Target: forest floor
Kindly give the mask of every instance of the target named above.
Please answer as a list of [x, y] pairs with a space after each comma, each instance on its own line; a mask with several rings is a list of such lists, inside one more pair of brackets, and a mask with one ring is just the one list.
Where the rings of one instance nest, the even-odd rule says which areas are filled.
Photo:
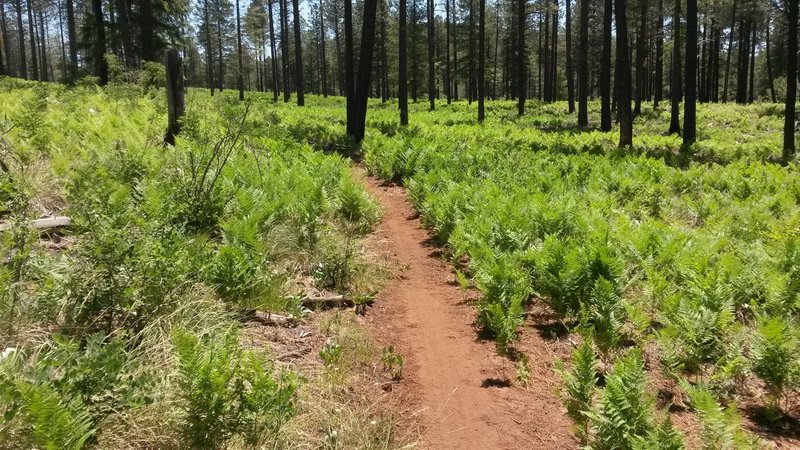
[[[550, 449], [577, 448], [577, 443], [570, 433], [570, 421], [564, 414], [556, 391], [560, 383], [552, 369], [553, 355], [548, 350], [531, 357], [530, 383], [527, 388], [518, 386], [515, 365], [510, 359], [497, 354], [495, 344], [474, 325], [474, 303], [477, 299], [477, 291], [461, 289], [452, 268], [444, 258], [442, 249], [435, 245], [422, 225], [403, 188], [368, 176], [362, 168], [356, 168], [357, 176], [364, 179], [367, 189], [383, 206], [383, 218], [371, 238], [372, 252], [383, 252], [394, 264], [393, 275], [376, 298], [375, 306], [369, 314], [373, 334], [378, 341], [392, 344], [405, 359], [403, 381], [394, 388], [405, 400], [421, 426], [421, 448], [438, 449]], [[540, 337], [540, 350], [552, 345]]]

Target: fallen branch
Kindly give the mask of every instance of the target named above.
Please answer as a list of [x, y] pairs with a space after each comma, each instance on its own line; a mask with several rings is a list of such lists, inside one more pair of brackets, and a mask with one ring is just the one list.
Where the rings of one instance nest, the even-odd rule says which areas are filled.
[[[26, 226], [29, 228], [34, 229], [46, 230], [55, 228], [68, 227], [71, 223], [71, 218], [64, 216], [51, 217], [38, 219], [27, 222]], [[9, 222], [0, 222], [0, 232], [7, 231], [13, 227], [13, 224]]]
[[344, 295], [332, 295], [334, 296], [318, 297], [304, 297], [300, 300], [303, 306], [309, 306], [318, 305], [330, 307], [331, 306], [338, 306], [343, 305], [345, 306], [353, 304], [352, 300], [345, 299]]
[[253, 311], [249, 319], [264, 325], [281, 326], [286, 326], [286, 327], [294, 325], [297, 321], [295, 318], [262, 311]]

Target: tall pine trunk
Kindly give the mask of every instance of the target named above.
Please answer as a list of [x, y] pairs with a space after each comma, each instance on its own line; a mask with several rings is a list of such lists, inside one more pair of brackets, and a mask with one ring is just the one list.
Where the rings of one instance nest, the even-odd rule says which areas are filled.
[[244, 101], [244, 81], [243, 72], [244, 74], [243, 66], [242, 43], [241, 26], [240, 7], [239, 0], [236, 0], [235, 6], [236, 8], [237, 43], [238, 70], [237, 79], [239, 94], [239, 100]]
[[728, 99], [731, 59], [736, 19], [736, 13], [738, 1], [737, 0], [733, 0], [731, 24], [726, 57], [726, 66], [722, 101], [724, 104]]
[[157, 59], [155, 49], [154, 31], [155, 19], [153, 9], [152, 0], [140, 0], [140, 32], [142, 61], [156, 61]]
[[324, 7], [323, 0], [320, 0], [319, 4], [320, 24], [320, 36], [321, 58], [321, 89], [324, 98], [327, 98], [328, 93], [327, 72], [326, 47], [326, 41]]
[[281, 57], [282, 69], [283, 91], [283, 99], [284, 103], [289, 103], [291, 96], [291, 91], [289, 71], [290, 71], [289, 44], [288, 13], [287, 0], [279, 0], [279, 19], [281, 23], [280, 38], [281, 36]]
[[646, 84], [645, 80], [646, 76], [645, 73], [646, 69], [645, 65], [645, 61], [647, 49], [647, 13], [648, 9], [647, 4], [647, 0], [639, 0], [640, 6], [640, 25], [637, 39], [636, 62], [636, 74], [635, 105], [633, 114], [637, 115], [641, 114], [641, 106], [645, 91]]
[[93, 54], [95, 61], [95, 75], [99, 80], [99, 84], [104, 87], [108, 82], [108, 67], [105, 60], [106, 42], [104, 20], [102, 5], [102, 0], [92, 0], [92, 10], [94, 18], [94, 37]]
[[575, 110], [574, 76], [573, 70], [572, 51], [571, 26], [571, 4], [572, 0], [566, 0], [566, 22], [565, 26], [566, 64], [567, 88], [568, 100], [568, 112], [572, 114]]
[[349, 132], [351, 124], [354, 120], [355, 102], [355, 92], [354, 67], [353, 69], [354, 59], [353, 28], [352, 15], [352, 0], [344, 0], [344, 21], [345, 43], [345, 53], [344, 70], [346, 105], [346, 119], [348, 135], [353, 135]]
[[[36, 45], [35, 30], [32, 11], [32, 0], [27, 0], [27, 12], [31, 59], [31, 78], [35, 80], [39, 80], [40, 76], [38, 64], [37, 49]], [[97, 62], [95, 63], [99, 65], [101, 63]], [[92, 11], [96, 12], [96, 8]]]
[[684, 105], [684, 118], [683, 145], [688, 146], [692, 144], [696, 141], [696, 112], [697, 90], [697, 0], [687, 0], [687, 23], [685, 75], [686, 85], [686, 89]]
[[[588, 71], [589, 23], [589, 16], [590, 0], [580, 0], [580, 38], [578, 64], [579, 87], [578, 92], [578, 127], [588, 127], [588, 105], [589, 83]], [[617, 59], [618, 65], [620, 62], [620, 45], [619, 40], [620, 22], [619, 24], [620, 8], [619, 2], [616, 7], [618, 39]], [[624, 59], [628, 58], [627, 44], [627, 40], [624, 44]], [[622, 14], [623, 22], [625, 19], [625, 14], [623, 10]], [[626, 29], [625, 34], [627, 37], [627, 29]], [[625, 0], [621, 0], [623, 4]]]
[[478, 65], [479, 63], [477, 78], [478, 76], [478, 119], [479, 123], [483, 123], [485, 116], [485, 40], [485, 18], [486, 0], [479, 0], [479, 29], [478, 42], [479, 48]]
[[517, 70], [518, 78], [517, 82], [518, 86], [518, 115], [523, 117], [525, 110], [525, 102], [527, 94], [526, 86], [527, 76], [527, 57], [525, 45], [525, 39], [527, 8], [527, 0], [518, 0], [517, 23]]
[[364, 14], [362, 24], [362, 28], [359, 63], [355, 94], [355, 102], [353, 114], [353, 122], [348, 122], [347, 126], [349, 135], [358, 143], [362, 141], [365, 131], [367, 106], [372, 68], [376, 20], [377, 0], [364, 0]]
[[601, 57], [600, 89], [601, 93], [601, 122], [600, 129], [603, 131], [610, 131], [612, 127], [611, 104], [611, 65], [612, 43], [612, 28], [613, 6], [613, 0], [604, 0], [603, 23], [603, 45]]
[[795, 143], [795, 115], [797, 88], [797, 64], [798, 42], [798, 0], [786, 0], [787, 6], [787, 19], [788, 23], [787, 32], [787, 91], [785, 105], [784, 141], [783, 148], [783, 160], [786, 164], [794, 154], [796, 150]]
[[682, 98], [681, 91], [682, 85], [681, 76], [681, 62], [680, 51], [681, 45], [680, 8], [681, 0], [675, 0], [673, 19], [673, 46], [671, 96], [671, 116], [670, 121], [669, 134], [680, 134], [679, 107]]
[[399, 0], [399, 72], [398, 77], [399, 79], [398, 94], [400, 114], [400, 122], [402, 126], [408, 126], [408, 88], [407, 53], [407, 11], [406, 0]]
[[656, 36], [656, 43], [655, 56], [656, 60], [655, 64], [654, 87], [653, 85], [654, 95], [654, 108], [658, 108], [663, 96], [663, 42], [664, 44], [663, 31], [664, 14], [663, 11], [663, 0], [659, 0], [658, 5], [658, 15], [655, 32]]
[[17, 23], [18, 39], [20, 63], [20, 74], [22, 78], [29, 79], [29, 75], [27, 69], [27, 62], [24, 31], [22, 15], [22, 4], [21, 0], [16, 0], [15, 6], [17, 18]]
[[273, 101], [277, 103], [279, 99], [279, 93], [280, 87], [276, 44], [275, 39], [273, 6], [272, 0], [268, 0], [268, 5], [270, 41], [271, 63], [273, 87]]
[[450, 54], [450, 44], [451, 40], [450, 23], [450, 0], [445, 0], [445, 24], [446, 34], [445, 57], [445, 79], [444, 81], [447, 104], [451, 104], [452, 100], [451, 77]]
[[206, 41], [206, 54], [207, 70], [208, 82], [211, 96], [213, 97], [215, 90], [213, 68], [213, 52], [212, 47], [210, 25], [211, 27], [208, 9], [208, 0], [204, 0], [203, 4], [204, 10], [204, 14]]
[[47, 43], [47, 34], [45, 30], [45, 22], [43, 13], [41, 9], [39, 9], [38, 14], [40, 33], [41, 61], [42, 68], [40, 74], [41, 72], [41, 77], [40, 77], [42, 81], [49, 81], [48, 71], [47, 48], [46, 41]]
[[293, 20], [295, 52], [295, 80], [297, 95], [297, 106], [304, 106], [304, 80], [301, 37], [300, 26], [299, 0], [292, 0], [293, 8]]
[[616, 0], [615, 8], [615, 12], [617, 35], [616, 70], [617, 86], [622, 87], [615, 90], [618, 98], [617, 113], [618, 121], [620, 124], [620, 133], [619, 146], [622, 147], [632, 146], [632, 124], [631, 101], [631, 90], [624, 87], [631, 86], [631, 67], [628, 36], [625, 0]]
[[766, 55], [765, 54], [767, 70], [768, 80], [772, 103], [777, 103], [777, 99], [774, 84], [774, 80], [772, 68], [770, 48], [770, 32], [771, 24], [768, 18], [766, 29], [766, 38], [765, 47]]
[[428, 87], [429, 109], [431, 111], [435, 110], [435, 101], [436, 95], [435, 86], [436, 82], [435, 73], [435, 29], [434, 0], [427, 0], [427, 36], [428, 58]]

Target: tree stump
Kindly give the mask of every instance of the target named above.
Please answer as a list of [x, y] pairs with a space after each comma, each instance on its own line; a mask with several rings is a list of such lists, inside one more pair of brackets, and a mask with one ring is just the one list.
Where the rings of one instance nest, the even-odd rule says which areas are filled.
[[175, 137], [179, 134], [181, 126], [180, 121], [185, 112], [185, 94], [183, 68], [183, 61], [176, 49], [171, 49], [167, 52], [166, 61], [166, 85], [168, 108], [168, 126], [164, 140], [166, 144], [175, 145]]

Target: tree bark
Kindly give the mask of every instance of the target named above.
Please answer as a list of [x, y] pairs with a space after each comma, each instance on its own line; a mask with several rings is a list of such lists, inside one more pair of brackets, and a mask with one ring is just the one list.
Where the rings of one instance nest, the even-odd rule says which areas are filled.
[[[580, 38], [578, 64], [579, 87], [578, 92], [578, 127], [588, 127], [588, 105], [589, 83], [588, 71], [589, 21], [589, 16], [590, 0], [580, 0]], [[623, 60], [628, 58], [627, 41], [623, 43], [625, 47], [621, 47], [619, 34], [620, 24], [619, 20], [620, 14], [620, 7], [618, 3], [616, 7], [617, 25], [618, 32], [617, 36], [618, 44], [617, 53], [620, 54], [620, 47], [625, 49]], [[618, 67], [621, 61], [619, 54], [617, 60]], [[622, 19], [625, 20], [625, 12], [622, 10]], [[624, 29], [625, 35], [627, 37], [627, 29]]]
[[376, 26], [376, 18], [377, 0], [364, 0], [364, 14], [362, 24], [362, 30], [357, 84], [355, 90], [354, 122], [348, 122], [348, 134], [353, 138], [356, 143], [360, 143], [363, 139], [365, 132], [367, 105], [370, 86], [370, 81], [372, 70], [375, 30]]
[[725, 103], [728, 99], [728, 93], [730, 73], [731, 58], [733, 46], [733, 41], [735, 29], [736, 18], [737, 0], [733, 0], [732, 15], [731, 22], [731, 26], [726, 57], [726, 64], [725, 77], [724, 81], [722, 102]]
[[[619, 147], [626, 147], [632, 145], [632, 125], [631, 102], [631, 91], [625, 87], [631, 86], [631, 73], [625, 0], [616, 0], [615, 9], [617, 36], [616, 67], [616, 75], [620, 89], [616, 89], [616, 94], [618, 98], [617, 112], [618, 120], [620, 124], [620, 132]], [[588, 1], [581, 0], [586, 3], [588, 9]]]
[[517, 22], [517, 48], [518, 96], [518, 115], [523, 117], [525, 110], [525, 102], [527, 95], [526, 83], [527, 79], [527, 54], [526, 50], [525, 39], [527, 8], [527, 0], [518, 0]]
[[777, 99], [774, 84], [774, 80], [772, 68], [770, 48], [770, 33], [771, 23], [768, 18], [766, 29], [766, 43], [765, 41], [766, 49], [766, 56], [765, 54], [767, 70], [768, 80], [772, 103], [777, 103]]
[[155, 50], [154, 31], [155, 18], [153, 12], [152, 0], [140, 0], [140, 32], [142, 61], [156, 61], [157, 59]]
[[94, 24], [95, 31], [94, 44], [95, 74], [99, 80], [99, 84], [104, 87], [108, 82], [108, 67], [105, 60], [106, 42], [104, 20], [102, 5], [102, 0], [92, 0], [92, 9], [95, 23]]
[[558, 43], [558, 22], [559, 15], [558, 0], [553, 0], [553, 8], [551, 34], [552, 32], [551, 42], [552, 46], [550, 66], [551, 72], [550, 77], [550, 101], [555, 102], [558, 94], [557, 87], [557, 77]]
[[293, 6], [293, 11], [295, 55], [295, 80], [297, 95], [297, 106], [304, 106], [304, 75], [302, 53], [302, 47], [300, 25], [299, 0], [292, 0]]
[[346, 110], [346, 115], [347, 131], [348, 135], [353, 136], [351, 132], [351, 125], [355, 120], [354, 114], [355, 108], [355, 90], [354, 70], [353, 66], [354, 62], [353, 32], [352, 13], [352, 0], [344, 0], [344, 18], [345, 40], [345, 60], [344, 64], [345, 76]]
[[20, 74], [22, 78], [29, 79], [29, 75], [27, 69], [27, 61], [25, 45], [25, 40], [22, 13], [22, 5], [21, 0], [16, 0], [15, 7], [17, 15], [17, 23], [18, 39], [20, 63]]
[[601, 93], [601, 124], [600, 129], [606, 132], [611, 130], [612, 126], [611, 103], [611, 65], [612, 43], [612, 30], [613, 0], [604, 0], [603, 23], [603, 45], [601, 59], [600, 87]]
[[681, 0], [675, 0], [673, 19], [673, 49], [671, 91], [671, 117], [670, 121], [669, 134], [680, 134], [679, 107], [682, 98], [681, 91], [681, 67], [680, 46], [681, 48], [680, 6]]
[[3, 43], [3, 49], [5, 53], [6, 61], [6, 74], [15, 75], [15, 71], [13, 67], [11, 59], [11, 45], [6, 24], [5, 4], [5, 0], [0, 0], [0, 33]]
[[280, 87], [276, 44], [275, 39], [274, 17], [273, 10], [274, 6], [272, 0], [268, 0], [270, 36], [271, 63], [273, 82], [273, 100], [276, 104], [279, 99], [279, 93]]
[[409, 118], [408, 115], [408, 84], [407, 61], [407, 38], [406, 21], [407, 11], [406, 0], [399, 0], [399, 75], [399, 81], [398, 92], [400, 115], [400, 120], [401, 126], [407, 126]]
[[32, 11], [32, 0], [27, 0], [27, 9], [28, 27], [30, 44], [31, 60], [31, 78], [35, 80], [40, 80], [40, 74], [38, 64], [35, 30]]
[[479, 26], [478, 41], [479, 48], [478, 65], [479, 63], [477, 78], [478, 76], [478, 122], [483, 123], [485, 116], [485, 18], [486, 0], [479, 0]]
[[647, 51], [647, 15], [648, 9], [647, 4], [647, 0], [639, 0], [640, 8], [640, 23], [639, 32], [637, 38], [636, 63], [636, 74], [635, 105], [633, 114], [637, 115], [641, 114], [641, 110], [642, 98], [644, 97], [646, 84], [645, 79], [645, 73], [646, 69], [645, 64], [645, 59]]
[[658, 7], [658, 15], [655, 32], [656, 36], [656, 52], [655, 56], [656, 60], [655, 69], [655, 76], [653, 89], [654, 91], [654, 109], [658, 108], [663, 96], [663, 44], [664, 40], [663, 35], [663, 24], [664, 20], [663, 5], [663, 0], [659, 0]]
[[747, 104], [747, 94], [749, 67], [750, 31], [750, 19], [744, 19], [740, 26], [740, 34], [738, 56], [737, 85], [736, 88], [736, 102], [740, 104]]
[[240, 4], [239, 0], [236, 0], [235, 4], [236, 10], [237, 39], [237, 46], [238, 68], [237, 81], [239, 93], [239, 100], [244, 101], [244, 80], [243, 76], [244, 72], [243, 64], [242, 45], [241, 25], [240, 8]]
[[49, 81], [48, 71], [47, 48], [46, 41], [47, 43], [47, 34], [45, 31], [45, 22], [43, 13], [41, 7], [38, 12], [40, 35], [39, 39], [41, 50], [41, 66], [40, 77], [42, 81]]
[[175, 137], [180, 133], [181, 127], [180, 119], [184, 114], [185, 110], [183, 62], [177, 50], [171, 49], [167, 52], [166, 63], [166, 86], [168, 106], [168, 125], [165, 137], [165, 143], [171, 145], [175, 145]]
[[326, 41], [324, 7], [323, 0], [320, 0], [319, 4], [320, 14], [320, 35], [321, 57], [321, 73], [322, 93], [324, 98], [327, 98], [328, 94], [326, 51]]
[[434, 0], [427, 0], [427, 29], [428, 63], [428, 88], [429, 108], [430, 112], [435, 110], [435, 99], [436, 95], [435, 88], [435, 63], [434, 59], [435, 53], [435, 29]]
[[450, 29], [450, 0], [445, 0], [445, 27], [446, 31], [445, 70], [445, 92], [447, 100], [447, 104], [451, 104], [452, 98], [451, 80], [450, 51], [451, 34]]
[[696, 111], [697, 89], [697, 0], [687, 0], [687, 25], [685, 74], [686, 84], [686, 91], [684, 105], [684, 124], [683, 145], [687, 147], [693, 144], [696, 140]]
[[571, 27], [571, 4], [572, 0], [565, 0], [566, 6], [565, 30], [566, 60], [566, 67], [568, 99], [568, 112], [571, 113], [575, 112], [574, 74], [573, 71], [572, 50]]
[[754, 103], [754, 91], [755, 69], [755, 53], [757, 34], [757, 27], [755, 23], [753, 23], [752, 30], [752, 39], [750, 50], [749, 80], [748, 93], [748, 103]]
[[787, 19], [788, 23], [787, 32], [787, 91], [785, 105], [785, 113], [783, 155], [783, 159], [784, 163], [788, 163], [796, 151], [795, 142], [795, 115], [797, 88], [797, 64], [798, 42], [798, 0], [786, 0], [787, 6]]
[[213, 64], [213, 52], [212, 47], [209, 15], [208, 8], [208, 0], [204, 0], [203, 4], [204, 10], [204, 14], [206, 41], [206, 52], [207, 72], [210, 94], [213, 98], [215, 87], [214, 83]]

